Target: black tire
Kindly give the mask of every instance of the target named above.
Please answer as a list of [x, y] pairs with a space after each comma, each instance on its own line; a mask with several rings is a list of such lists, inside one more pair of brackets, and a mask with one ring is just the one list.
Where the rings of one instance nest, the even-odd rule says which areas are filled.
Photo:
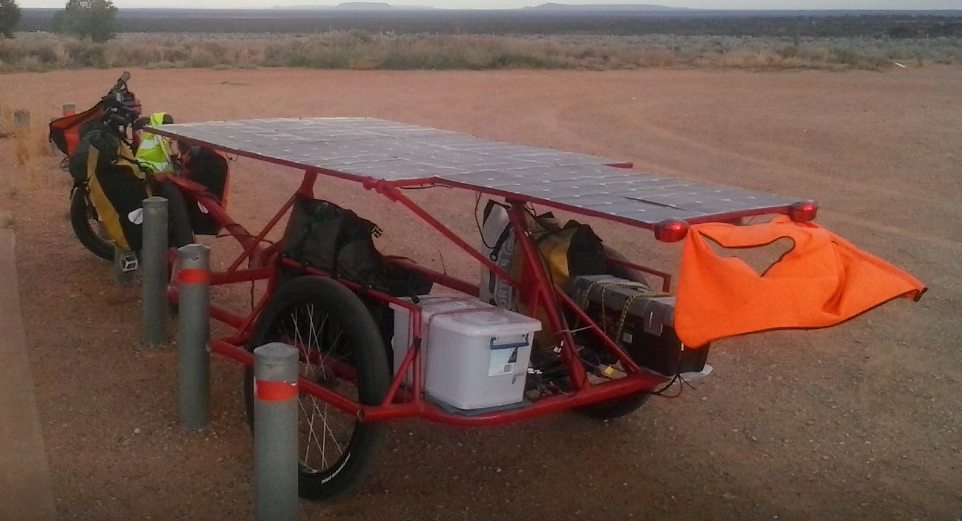
[[[376, 405], [384, 398], [390, 383], [390, 373], [385, 350], [376, 324], [359, 298], [348, 289], [329, 278], [303, 275], [289, 281], [279, 288], [257, 320], [247, 349], [277, 341], [305, 346], [301, 348], [301, 375], [365, 404]], [[320, 500], [342, 495], [352, 490], [365, 476], [381, 444], [384, 427], [380, 422], [364, 422], [335, 408], [303, 391], [299, 397], [299, 494], [302, 498]], [[247, 368], [244, 379], [244, 394], [248, 420], [253, 426], [253, 372]], [[355, 382], [338, 378], [326, 363], [339, 362], [353, 369], [357, 377]], [[309, 355], [315, 348], [324, 358], [321, 363], [309, 363]], [[323, 426], [321, 438], [316, 432], [320, 427], [318, 419]], [[333, 452], [334, 457], [328, 458], [327, 452]]]
[[[590, 417], [606, 420], [618, 418], [633, 413], [648, 401], [651, 395], [644, 391], [639, 393], [611, 399], [575, 409], [580, 413]], [[619, 265], [609, 264], [608, 273], [617, 277], [636, 282], [646, 282], [641, 272]], [[605, 251], [607, 257], [622, 261], [628, 261], [625, 257], [615, 250], [606, 246]]]
[[[98, 216], [90, 200], [86, 185], [74, 189], [71, 197], [70, 214], [71, 224], [76, 236], [83, 246], [100, 258], [112, 262], [114, 255], [114, 246], [110, 239], [101, 235]], [[168, 199], [169, 229], [169, 243], [171, 247], [179, 247], [192, 243], [194, 238], [184, 197], [176, 187], [166, 183], [160, 183], [154, 187], [155, 194]]]
[[74, 189], [71, 196], [70, 213], [71, 224], [76, 237], [84, 247], [97, 256], [108, 261], [113, 261], [114, 249], [113, 242], [101, 235], [98, 217], [89, 199], [86, 186], [82, 186]]
[[650, 399], [651, 395], [644, 392], [611, 399], [575, 409], [580, 413], [587, 416], [603, 420], [608, 420], [622, 417], [636, 411]]

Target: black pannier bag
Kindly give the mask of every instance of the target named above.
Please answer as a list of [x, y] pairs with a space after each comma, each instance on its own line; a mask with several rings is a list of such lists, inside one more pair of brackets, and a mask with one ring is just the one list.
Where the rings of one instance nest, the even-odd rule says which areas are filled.
[[[188, 178], [205, 186], [218, 200], [221, 206], [226, 207], [226, 197], [229, 178], [229, 167], [227, 159], [222, 155], [209, 148], [197, 146], [192, 146], [183, 154], [181, 160]], [[188, 215], [193, 233], [201, 235], [217, 235], [221, 229], [220, 224], [202, 208], [199, 203], [188, 203]]]
[[[106, 130], [92, 130], [85, 135], [71, 160], [71, 173], [74, 177], [76, 187], [86, 183], [90, 200], [96, 210], [106, 233], [122, 251], [135, 251], [141, 249], [143, 216], [142, 201], [150, 195], [145, 175], [140, 169], [127, 144]], [[83, 159], [84, 171], [74, 172], [73, 158]]]
[[327, 201], [297, 197], [281, 243], [282, 255], [306, 267], [313, 267], [324, 271], [336, 278], [341, 278], [391, 295], [411, 297], [430, 293], [432, 282], [420, 273], [402, 267], [392, 262], [377, 250], [372, 240], [382, 232], [376, 224], [359, 216], [354, 212]]
[[74, 152], [68, 159], [68, 171], [74, 181], [74, 186], [81, 186], [87, 182], [87, 164], [89, 155], [90, 143], [90, 134], [87, 134], [75, 147]]

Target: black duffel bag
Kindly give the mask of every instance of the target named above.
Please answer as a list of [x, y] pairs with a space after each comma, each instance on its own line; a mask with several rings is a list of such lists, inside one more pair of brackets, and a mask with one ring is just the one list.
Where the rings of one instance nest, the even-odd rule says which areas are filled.
[[381, 230], [376, 224], [328, 201], [297, 197], [281, 243], [281, 252], [284, 257], [291, 259], [306, 267], [312, 267], [325, 271], [335, 278], [341, 278], [395, 296], [413, 296], [429, 294], [432, 286], [432, 281], [419, 273], [390, 262], [375, 247], [374, 238], [380, 236]]

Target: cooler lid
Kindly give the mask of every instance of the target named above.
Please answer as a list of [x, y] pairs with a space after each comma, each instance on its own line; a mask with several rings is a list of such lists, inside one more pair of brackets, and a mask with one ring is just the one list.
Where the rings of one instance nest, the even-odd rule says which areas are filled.
[[446, 314], [434, 314], [430, 320], [430, 326], [472, 337], [483, 336], [498, 337], [512, 335], [520, 335], [533, 333], [542, 329], [541, 324], [538, 320], [494, 306], [489, 309], [479, 309], [467, 310]]
[[505, 309], [494, 306], [472, 297], [426, 296], [419, 299], [422, 312], [422, 320], [424, 324], [469, 336], [497, 336], [526, 334], [542, 330], [540, 321]]

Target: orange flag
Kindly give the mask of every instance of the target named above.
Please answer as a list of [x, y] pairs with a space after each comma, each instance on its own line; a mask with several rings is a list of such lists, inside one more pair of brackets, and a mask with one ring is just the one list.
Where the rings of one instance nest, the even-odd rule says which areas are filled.
[[[769, 223], [747, 226], [712, 223], [693, 225], [684, 241], [674, 322], [679, 339], [688, 346], [701, 346], [719, 338], [774, 329], [829, 327], [844, 321], [897, 297], [920, 298], [926, 289], [922, 283], [907, 273], [859, 249], [831, 232], [812, 223], [796, 223], [784, 216], [778, 216]], [[795, 245], [763, 273], [759, 274], [740, 258], [719, 256], [705, 240], [711, 240], [726, 248], [748, 248], [768, 245], [782, 238], [789, 238]]]

